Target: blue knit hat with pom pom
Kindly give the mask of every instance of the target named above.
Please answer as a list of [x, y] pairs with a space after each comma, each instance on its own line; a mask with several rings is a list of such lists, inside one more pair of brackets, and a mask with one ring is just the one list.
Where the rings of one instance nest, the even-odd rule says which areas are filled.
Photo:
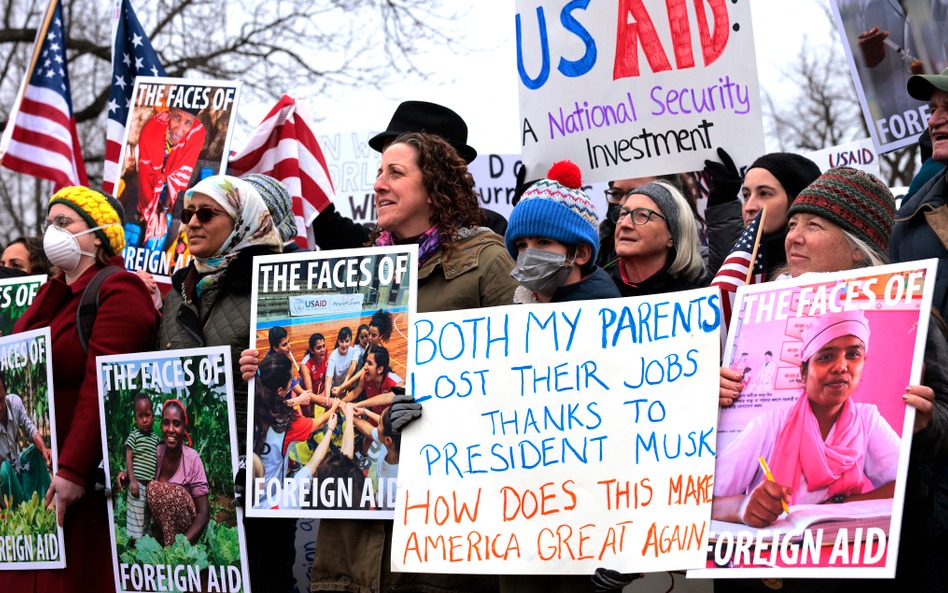
[[599, 244], [599, 221], [595, 208], [587, 194], [581, 190], [582, 185], [581, 170], [568, 159], [554, 164], [547, 173], [547, 178], [537, 182], [526, 191], [512, 212], [505, 235], [507, 250], [515, 261], [518, 255], [516, 240], [526, 237], [541, 237], [555, 240], [561, 243], [575, 245], [586, 243], [594, 250], [590, 262], [595, 262]]

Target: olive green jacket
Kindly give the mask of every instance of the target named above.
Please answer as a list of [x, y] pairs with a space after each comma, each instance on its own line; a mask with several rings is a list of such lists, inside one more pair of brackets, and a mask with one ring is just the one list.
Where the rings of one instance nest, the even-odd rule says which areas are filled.
[[[320, 524], [312, 570], [311, 591], [346, 591], [364, 593], [398, 593], [410, 591], [424, 593], [492, 593], [498, 590], [497, 576], [402, 573], [392, 573], [391, 568], [392, 520], [323, 519]], [[508, 275], [515, 265], [506, 249], [503, 238], [484, 228], [466, 228], [461, 230], [461, 239], [446, 262], [443, 250], [435, 254], [419, 268], [417, 311], [426, 312], [467, 309], [511, 304], [514, 291], [519, 284]]]

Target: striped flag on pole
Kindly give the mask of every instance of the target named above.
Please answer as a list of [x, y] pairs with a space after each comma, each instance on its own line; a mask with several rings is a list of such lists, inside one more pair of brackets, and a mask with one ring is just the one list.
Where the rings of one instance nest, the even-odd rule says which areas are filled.
[[765, 210], [761, 210], [754, 219], [746, 228], [712, 281], [711, 286], [716, 286], [721, 289], [723, 318], [725, 327], [729, 328], [736, 291], [739, 287], [763, 282], [766, 278], [766, 244], [761, 241]]
[[103, 191], [110, 194], [115, 194], [115, 183], [121, 169], [118, 162], [125, 134], [125, 129], [132, 100], [133, 87], [137, 75], [165, 77], [166, 74], [129, 1], [121, 0], [116, 5], [115, 23], [112, 50], [112, 79], [108, 110], [106, 149], [103, 176]]
[[0, 142], [0, 159], [3, 165], [14, 171], [51, 181], [56, 189], [72, 185], [89, 185], [77, 135], [66, 60], [66, 43], [61, 9], [58, 0], [51, 0], [42, 24], [38, 29], [30, 66], [24, 79]]
[[252, 133], [247, 145], [230, 159], [229, 166], [231, 174], [239, 176], [249, 173], [265, 174], [276, 178], [286, 186], [293, 199], [293, 211], [298, 231], [296, 242], [304, 248], [311, 248], [315, 246], [310, 227], [316, 216], [331, 204], [334, 191], [325, 157], [310, 124], [311, 119], [305, 106], [285, 94]]

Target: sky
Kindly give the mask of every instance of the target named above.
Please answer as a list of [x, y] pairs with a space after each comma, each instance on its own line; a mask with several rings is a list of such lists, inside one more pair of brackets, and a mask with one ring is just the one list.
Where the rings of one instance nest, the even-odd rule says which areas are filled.
[[[389, 85], [382, 91], [351, 89], [338, 91], [330, 98], [311, 95], [301, 88], [295, 95], [308, 105], [319, 134], [358, 130], [384, 130], [399, 103], [405, 100], [425, 100], [450, 107], [463, 117], [469, 128], [468, 143], [480, 153], [519, 154], [518, 95], [513, 0], [471, 0], [469, 9], [460, 25], [466, 36], [465, 44], [477, 49], [463, 56], [442, 50], [420, 57], [417, 64], [431, 75], [427, 81], [411, 78]], [[837, 34], [832, 31], [820, 5], [829, 0], [750, 0], [761, 93], [768, 91], [778, 100], [792, 94], [793, 87], [782, 74], [782, 66], [795, 59], [804, 41], [836, 49], [826, 51], [842, 51]], [[247, 105], [240, 110], [243, 120], [235, 135], [234, 146], [241, 146], [252, 128], [269, 111], [270, 105]], [[464, 11], [460, 1], [450, 0], [450, 8]], [[777, 144], [771, 139], [767, 145], [767, 150], [777, 150]]]

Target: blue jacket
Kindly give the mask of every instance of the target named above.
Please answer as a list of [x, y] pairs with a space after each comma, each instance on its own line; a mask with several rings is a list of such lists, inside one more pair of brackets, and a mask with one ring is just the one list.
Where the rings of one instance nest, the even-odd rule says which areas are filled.
[[948, 182], [945, 170], [930, 180], [902, 204], [895, 216], [895, 222], [886, 255], [894, 262], [902, 262], [932, 258], [939, 259], [932, 304], [943, 317], [948, 317], [948, 251], [927, 222], [925, 212], [946, 207], [946, 196], [948, 196]]

